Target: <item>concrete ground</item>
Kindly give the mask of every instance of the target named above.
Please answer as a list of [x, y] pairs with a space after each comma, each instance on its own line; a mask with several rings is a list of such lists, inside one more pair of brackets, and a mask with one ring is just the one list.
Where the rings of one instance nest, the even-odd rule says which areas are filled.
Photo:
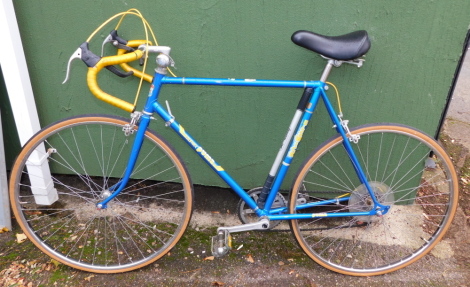
[[451, 102], [444, 127], [444, 132], [457, 141], [469, 150], [470, 150], [470, 52], [467, 52], [457, 83]]

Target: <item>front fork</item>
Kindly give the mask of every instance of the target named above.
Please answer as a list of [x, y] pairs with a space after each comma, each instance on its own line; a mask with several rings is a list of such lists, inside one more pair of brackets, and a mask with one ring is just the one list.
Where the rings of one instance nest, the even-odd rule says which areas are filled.
[[[150, 122], [151, 116], [144, 113], [140, 118], [140, 122], [138, 126], [137, 132], [134, 140], [131, 152], [126, 168], [124, 175], [119, 182], [108, 189], [102, 192], [103, 201], [97, 203], [96, 205], [98, 209], [107, 209], [107, 203], [116, 197], [126, 186], [133, 171], [144, 139], [145, 133]], [[128, 136], [130, 135], [135, 128], [131, 125], [135, 125], [139, 119], [133, 118], [130, 125], [123, 126], [123, 132]]]

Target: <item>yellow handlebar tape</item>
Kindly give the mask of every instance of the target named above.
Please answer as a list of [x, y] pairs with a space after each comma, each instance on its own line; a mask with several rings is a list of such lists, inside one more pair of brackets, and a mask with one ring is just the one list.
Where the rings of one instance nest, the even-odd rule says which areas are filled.
[[104, 57], [93, 67], [89, 67], [87, 75], [87, 83], [90, 90], [94, 96], [103, 101], [131, 113], [135, 109], [134, 105], [130, 103], [115, 97], [111, 95], [106, 93], [99, 88], [97, 81], [97, 75], [104, 67], [118, 64], [130, 62], [141, 58], [144, 52], [137, 50], [136, 51], [121, 55], [110, 56]]
[[[153, 78], [152, 76], [148, 74], [134, 68], [130, 66], [126, 63], [121, 63], [120, 65], [123, 70], [127, 72], [132, 71], [133, 71], [133, 75], [139, 78], [142, 78], [146, 81], [150, 83], [152, 82]], [[138, 47], [143, 44], [153, 45], [150, 41], [142, 40], [129, 40], [127, 44], [126, 45], [130, 47]], [[117, 55], [121, 55], [128, 52], [124, 49], [118, 49]]]

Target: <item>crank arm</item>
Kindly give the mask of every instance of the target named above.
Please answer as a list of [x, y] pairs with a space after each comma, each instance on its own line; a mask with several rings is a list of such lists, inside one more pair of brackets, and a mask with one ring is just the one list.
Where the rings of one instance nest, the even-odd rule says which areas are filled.
[[219, 227], [216, 232], [223, 231], [228, 231], [229, 233], [256, 230], [265, 230], [269, 229], [270, 221], [266, 218], [262, 218], [260, 221], [253, 223], [239, 225], [235, 226], [227, 227]]

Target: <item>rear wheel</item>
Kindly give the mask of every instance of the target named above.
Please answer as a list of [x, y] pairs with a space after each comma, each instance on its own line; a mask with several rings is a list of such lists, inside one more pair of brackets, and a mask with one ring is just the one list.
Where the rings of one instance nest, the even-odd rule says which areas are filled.
[[[351, 132], [361, 137], [357, 144], [352, 144], [355, 153], [374, 193], [382, 204], [391, 206], [390, 211], [381, 216], [320, 217], [326, 213], [369, 211], [373, 204], [368, 192], [364, 185], [360, 183], [343, 145], [341, 135], [332, 138], [311, 154], [302, 166], [294, 182], [289, 199], [289, 208], [291, 213], [316, 213], [318, 217], [302, 220], [294, 220], [290, 222], [293, 233], [301, 248], [314, 260], [323, 266], [336, 272], [352, 275], [365, 276], [383, 274], [405, 267], [427, 254], [439, 241], [449, 227], [457, 207], [458, 193], [458, 184], [456, 174], [451, 161], [440, 145], [433, 139], [423, 133], [412, 128], [396, 125], [381, 124], [359, 127]], [[302, 198], [309, 202], [321, 201], [327, 199], [337, 199], [335, 204], [321, 204], [313, 208], [297, 210], [298, 198]]]
[[107, 209], [97, 209], [96, 204], [110, 195], [124, 173], [135, 135], [126, 136], [122, 130], [128, 121], [120, 118], [104, 116], [83, 116], [60, 121], [39, 131], [25, 146], [12, 168], [10, 184], [10, 194], [13, 211], [22, 229], [34, 244], [51, 257], [72, 267], [92, 272], [105, 273], [124, 272], [142, 267], [160, 258], [170, 250], [182, 236], [190, 220], [193, 200], [192, 185], [185, 167], [173, 149], [159, 136], [147, 130], [142, 148], [130, 180], [125, 189], [109, 203]]

